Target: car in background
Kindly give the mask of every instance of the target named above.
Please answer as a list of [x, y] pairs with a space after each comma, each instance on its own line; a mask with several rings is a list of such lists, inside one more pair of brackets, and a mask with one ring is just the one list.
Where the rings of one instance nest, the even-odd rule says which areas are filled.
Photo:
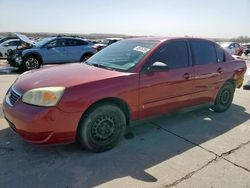
[[20, 37], [21, 40], [32, 45], [32, 47], [26, 48], [22, 48], [15, 51], [8, 59], [8, 61], [11, 66], [18, 67], [25, 70], [37, 69], [42, 65], [57, 64], [75, 62], [80, 62], [86, 60], [98, 51], [94, 48], [94, 44], [86, 40], [78, 38], [68, 37], [49, 37], [35, 43], [27, 38]]
[[0, 44], [0, 58], [7, 58], [8, 56], [8, 51], [10, 50], [14, 50], [21, 46], [21, 42], [22, 43], [20, 39], [9, 39], [7, 40], [6, 40]]
[[244, 43], [245, 44], [242, 44], [243, 48], [243, 52], [247, 57], [250, 53], [250, 43]]
[[0, 39], [0, 44], [8, 40], [13, 39], [19, 39], [15, 36], [11, 37], [4, 37]]
[[121, 38], [107, 38], [103, 40], [99, 43], [96, 43], [95, 45], [97, 49], [97, 51], [99, 51], [108, 46], [112, 44], [121, 40], [123, 39]]
[[239, 43], [233, 42], [224, 42], [220, 44], [230, 55], [236, 55], [241, 56], [243, 52], [243, 48]]
[[96, 54], [83, 63], [71, 64], [30, 71], [19, 76], [9, 89], [3, 101], [3, 114], [12, 129], [18, 133], [25, 140], [32, 143], [43, 144], [69, 143], [77, 140], [86, 148], [95, 152], [100, 152], [111, 149], [120, 141], [131, 121], [199, 105], [208, 105], [216, 112], [225, 112], [231, 105], [235, 90], [241, 87], [246, 69], [246, 62], [241, 59], [235, 59], [214, 42], [205, 39], [187, 38], [158, 38], [146, 37], [140, 38], [126, 39], [109, 46]]

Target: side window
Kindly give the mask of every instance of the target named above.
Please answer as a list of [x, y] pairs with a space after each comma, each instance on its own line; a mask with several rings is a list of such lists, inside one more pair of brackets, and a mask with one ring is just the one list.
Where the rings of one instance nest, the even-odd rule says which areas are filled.
[[56, 43], [57, 43], [56, 46], [57, 47], [65, 47], [66, 45], [66, 39], [58, 39]]
[[237, 48], [239, 48], [241, 46], [237, 43], [236, 43], [233, 45]]
[[210, 64], [215, 63], [217, 62], [216, 51], [213, 43], [211, 42], [200, 40], [193, 40], [190, 42], [191, 44], [193, 56], [195, 66], [196, 65]]
[[48, 42], [50, 43], [46, 46], [51, 48], [58, 47], [62, 47], [66, 46], [66, 40], [64, 39], [58, 39], [54, 40], [50, 42]]
[[83, 40], [77, 40], [77, 44], [80, 46], [84, 45], [88, 45], [88, 42]]
[[46, 46], [51, 48], [56, 47], [57, 41], [58, 40], [54, 40], [50, 42], [46, 45]]
[[233, 49], [235, 47], [234, 44], [230, 44], [229, 47], [229, 49]]
[[70, 46], [79, 46], [86, 45], [89, 43], [87, 42], [82, 40], [74, 39], [68, 39], [67, 42], [68, 42], [67, 45]]
[[8, 46], [18, 46], [22, 43], [19, 41], [12, 41], [8, 43]]
[[188, 67], [189, 63], [189, 55], [186, 41], [174, 41], [168, 43], [162, 48], [153, 56], [152, 63], [156, 62], [157, 61], [164, 63], [168, 65], [169, 69], [174, 69], [179, 68]]
[[225, 56], [223, 48], [216, 44], [215, 45], [217, 56], [217, 62], [225, 62]]

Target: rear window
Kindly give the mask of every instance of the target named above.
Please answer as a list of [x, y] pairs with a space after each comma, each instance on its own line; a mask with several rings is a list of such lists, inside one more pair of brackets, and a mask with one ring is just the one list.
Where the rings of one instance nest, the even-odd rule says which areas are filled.
[[208, 41], [198, 40], [193, 40], [189, 43], [191, 43], [192, 52], [193, 54], [194, 64], [198, 65], [209, 64], [215, 63], [217, 62], [216, 51], [213, 43]]
[[79, 46], [86, 45], [89, 43], [87, 42], [82, 40], [74, 39], [69, 39], [67, 40], [68, 44], [66, 45], [71, 46]]

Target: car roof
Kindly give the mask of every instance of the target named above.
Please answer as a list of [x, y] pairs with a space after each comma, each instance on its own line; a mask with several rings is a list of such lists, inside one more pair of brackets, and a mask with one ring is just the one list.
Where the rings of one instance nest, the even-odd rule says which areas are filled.
[[57, 39], [61, 39], [59, 38], [64, 39], [74, 39], [87, 41], [89, 40], [77, 37], [70, 37], [64, 36], [62, 37], [54, 37]]
[[190, 39], [202, 40], [214, 42], [208, 39], [201, 38], [191, 37], [136, 37], [134, 38], [124, 39], [127, 40], [133, 40], [148, 41], [157, 41], [161, 43], [162, 42], [164, 42], [170, 40], [181, 39], [185, 40]]
[[22, 41], [19, 39], [9, 39], [4, 42], [2, 43], [5, 43], [15, 41]]

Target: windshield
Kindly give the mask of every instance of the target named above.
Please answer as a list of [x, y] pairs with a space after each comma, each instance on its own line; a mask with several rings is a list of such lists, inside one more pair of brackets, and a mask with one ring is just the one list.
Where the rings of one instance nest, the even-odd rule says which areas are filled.
[[104, 68], [107, 68], [116, 70], [126, 72], [130, 70], [137, 65], [144, 56], [158, 43], [158, 41], [148, 40], [140, 40], [142, 41], [136, 40], [123, 40], [121, 41], [113, 44], [107, 47], [95, 55], [88, 59], [86, 63], [92, 65]]
[[45, 38], [39, 41], [34, 45], [36, 46], [41, 46], [45, 44], [55, 38], [53, 37], [47, 37], [49, 38]]

